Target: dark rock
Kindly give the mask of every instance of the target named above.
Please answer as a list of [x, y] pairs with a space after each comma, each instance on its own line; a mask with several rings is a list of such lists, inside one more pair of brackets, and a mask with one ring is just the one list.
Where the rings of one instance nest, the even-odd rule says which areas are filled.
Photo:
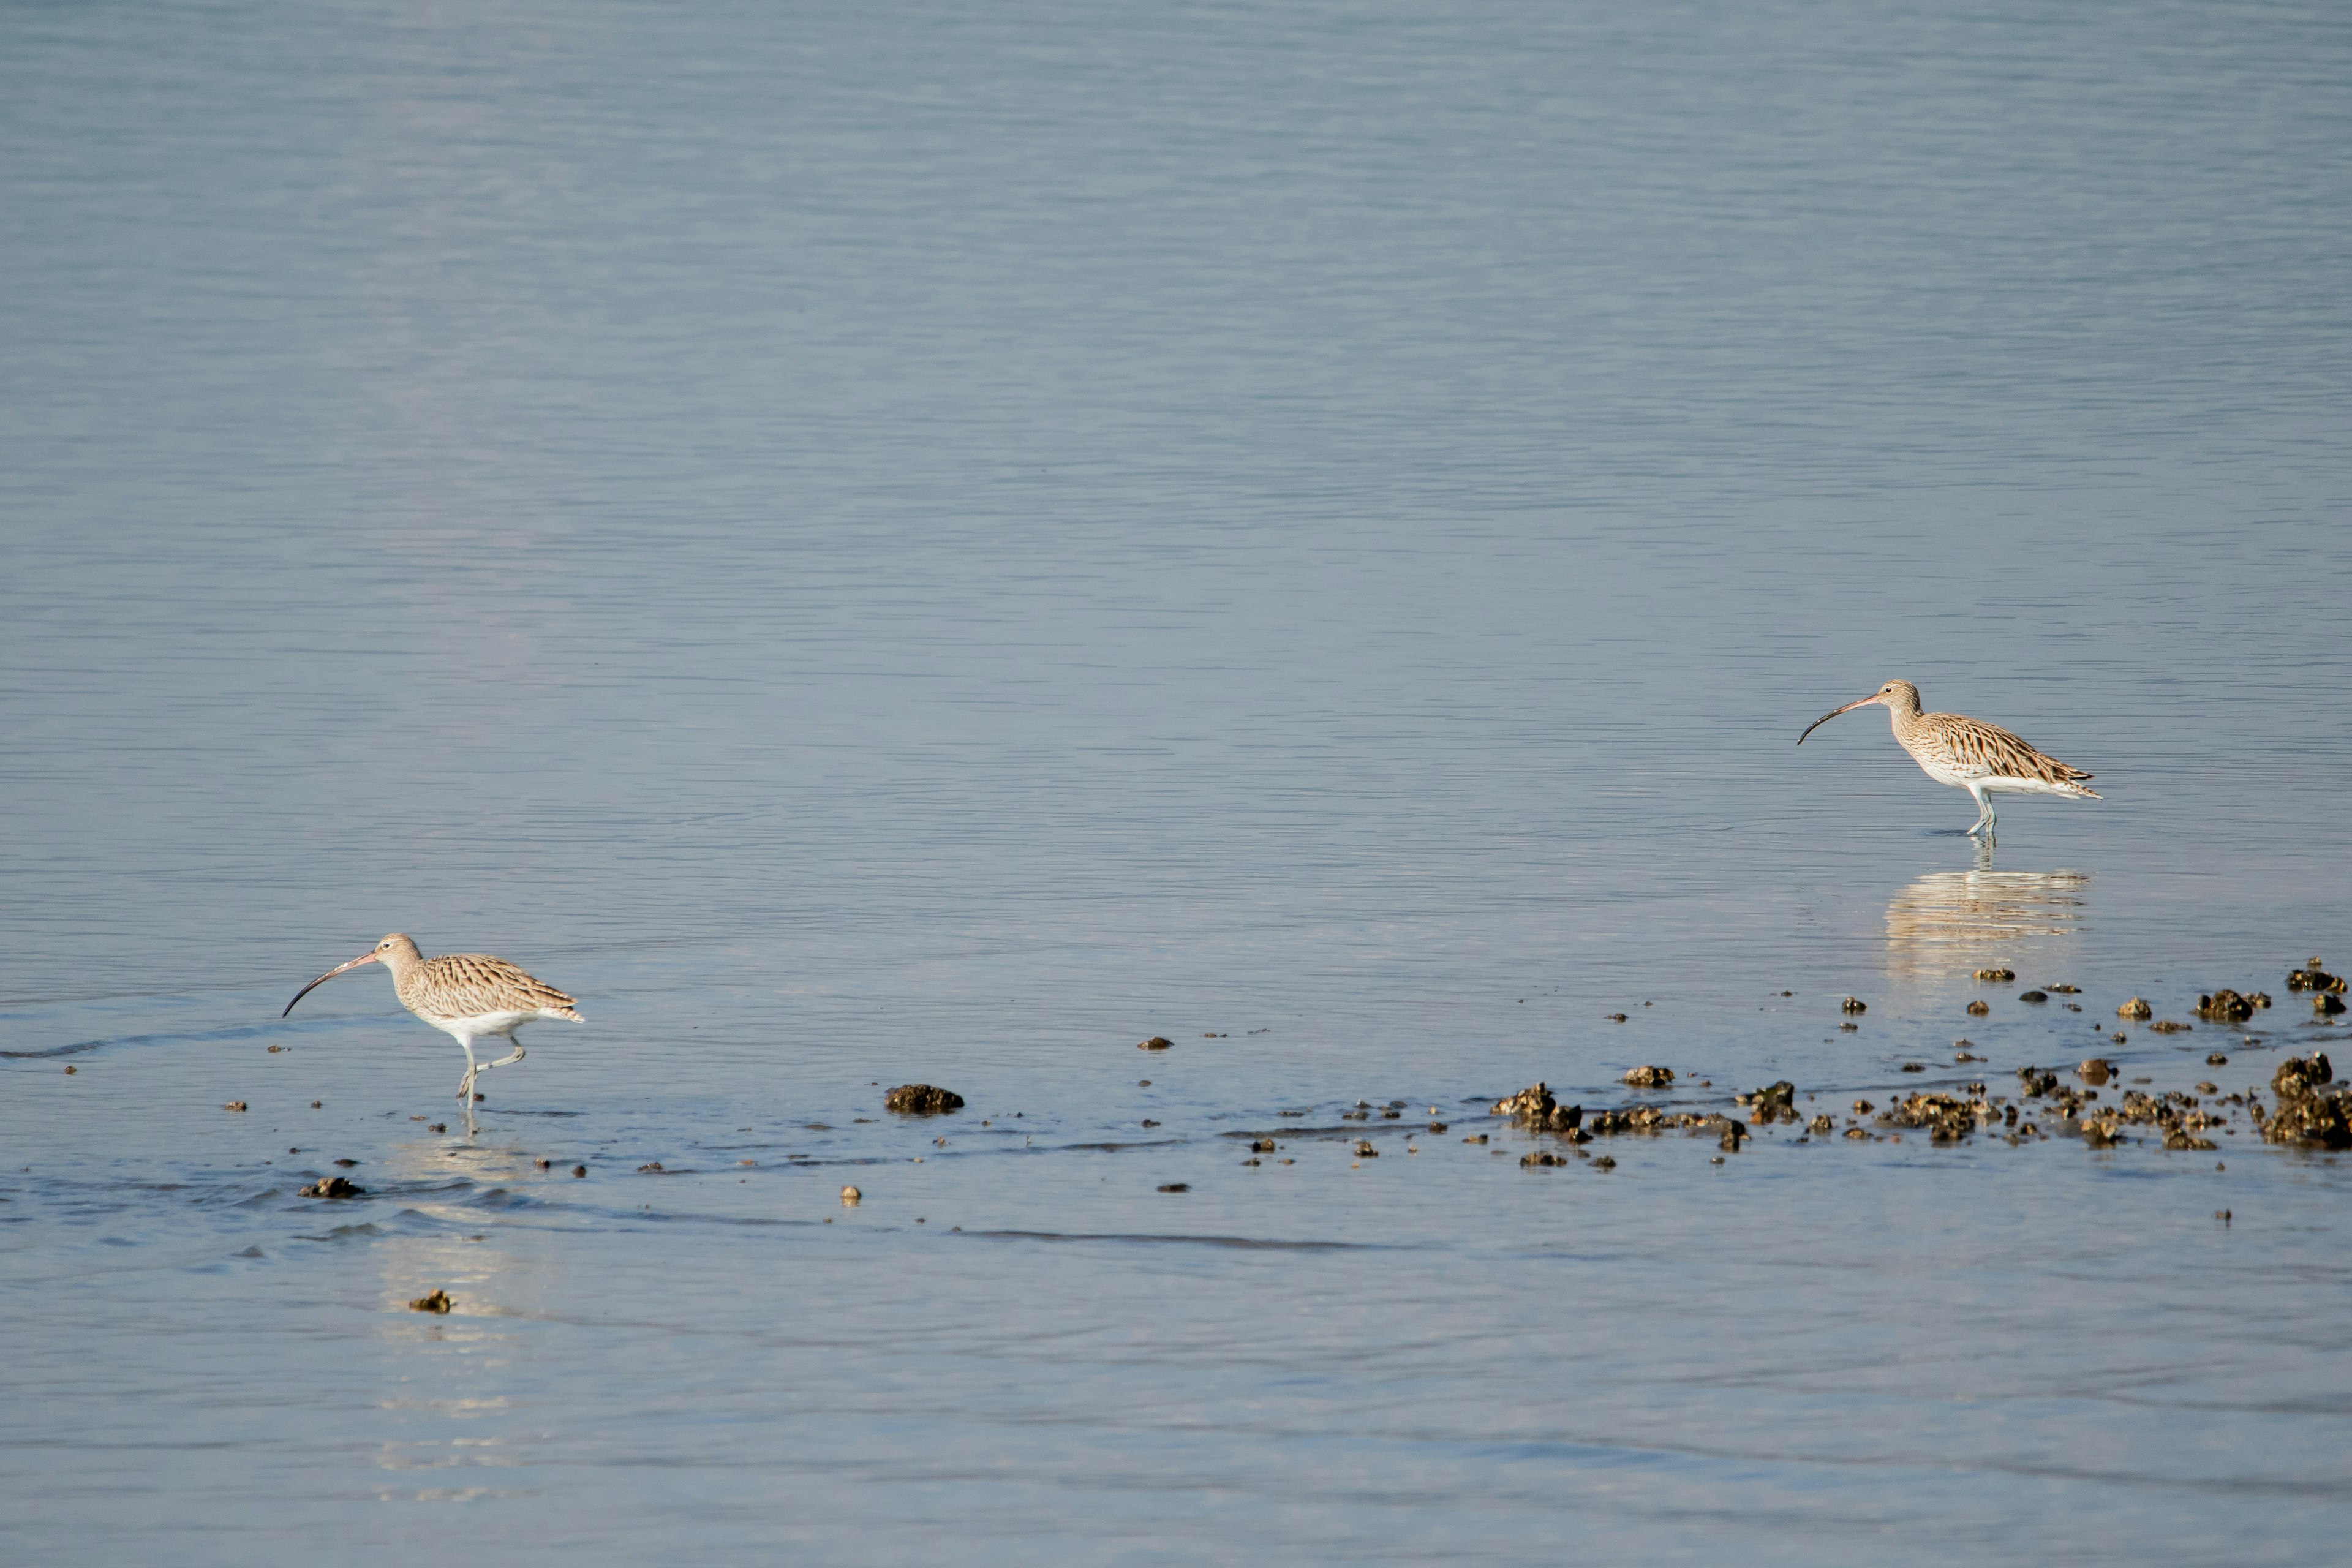
[[2020, 994], [2018, 1000], [2030, 1004], [2040, 1004], [2048, 1001], [2047, 994], [2040, 990], [2029, 990]]
[[2217, 1052], [2209, 1054], [2205, 1059], [2207, 1066], [2222, 1066], [2227, 1064], [2229, 1058], [2224, 1054]]
[[1808, 1135], [1826, 1135], [1834, 1131], [1834, 1121], [1829, 1114], [1822, 1113], [1815, 1116], [1807, 1125]]
[[639, 1173], [666, 1173], [664, 1165], [656, 1160], [636, 1167]]
[[300, 1190], [299, 1195], [326, 1199], [342, 1199], [363, 1195], [366, 1190], [354, 1184], [341, 1176], [330, 1176]]
[[2087, 1083], [2096, 1086], [2107, 1083], [2114, 1075], [2113, 1064], [2105, 1058], [2092, 1058], [2081, 1062], [2075, 1070], [2076, 1074]]
[[1592, 1167], [1595, 1171], [1605, 1172], [1615, 1169], [1617, 1163], [1613, 1157], [1604, 1154], [1592, 1161]]
[[2313, 1006], [2315, 1015], [2322, 1016], [2332, 1016], [2344, 1014], [2347, 1010], [2347, 1004], [2339, 994], [2323, 994], [2313, 998]]
[[1735, 1103], [1749, 1108], [1751, 1123], [1767, 1125], [1779, 1121], [1795, 1122], [1799, 1118], [1793, 1105], [1794, 1085], [1788, 1080], [1780, 1080], [1763, 1089], [1735, 1096]]
[[1622, 1081], [1636, 1088], [1662, 1088], [1669, 1086], [1674, 1082], [1675, 1075], [1671, 1069], [1660, 1066], [1645, 1065], [1629, 1070], [1622, 1075]]
[[1853, 995], [1848, 995], [1841, 1002], [1841, 1011], [1850, 1015], [1859, 1015], [1867, 1012], [1867, 1005]]
[[572, 1173], [574, 1178], [583, 1178], [588, 1174], [587, 1168], [583, 1165], [576, 1165], [572, 1169]]
[[1965, 1010], [1969, 1016], [1980, 1016], [1988, 1015], [1990, 1011], [1989, 1005], [1979, 1000], [1969, 1002]]
[[927, 1084], [906, 1084], [890, 1089], [884, 1098], [884, 1110], [908, 1115], [929, 1115], [951, 1112], [963, 1108], [965, 1101], [962, 1097], [951, 1091]]
[[1138, 1043], [1138, 1048], [1153, 1051], [1165, 1050], [1171, 1047], [1172, 1042], [1166, 1037], [1154, 1036]]
[[1606, 1020], [1621, 1024], [1628, 1021], [1628, 1016], [1621, 1013], [1605, 1016]]
[[339, 1167], [347, 1169], [354, 1167], [362, 1163], [354, 1159], [345, 1158], [340, 1158], [331, 1163]]
[[1539, 1151], [1523, 1156], [1520, 1162], [1522, 1168], [1564, 1166], [1572, 1163], [1570, 1157], [1548, 1151]]
[[1268, 1138], [1254, 1140], [1250, 1146], [1253, 1152], [1274, 1152], [1276, 1146], [1275, 1140]]
[[1190, 1191], [1189, 1184], [1183, 1183], [1171, 1183], [1159, 1185], [1156, 1190], [1160, 1193], [1185, 1193]]
[[1442, 1121], [1433, 1121], [1427, 1124], [1427, 1131], [1433, 1134], [1441, 1134], [1448, 1131], [1448, 1124]]
[[1379, 1152], [1369, 1140], [1358, 1140], [1354, 1146], [1353, 1153], [1360, 1158], [1377, 1158]]
[[2211, 994], [2200, 994], [2195, 1012], [2197, 1016], [2216, 1022], [2231, 1023], [2242, 1022], [2251, 1017], [2255, 1009], [2252, 1000], [2232, 990], [2225, 988]]
[[1900, 1071], [1908, 1074], [1925, 1073], [1926, 1069], [1926, 1064], [1917, 1062], [1906, 1062], [1901, 1065]]
[[444, 1289], [436, 1289], [427, 1295], [408, 1302], [409, 1310], [443, 1315], [451, 1311], [453, 1305], [452, 1300]]
[[2016, 977], [2013, 970], [2004, 967], [1979, 969], [1974, 974], [1975, 979], [1981, 982], [1997, 983], [2013, 982]]
[[2315, 1092], [2322, 1086], [2333, 1081], [2332, 1063], [2324, 1052], [2315, 1052], [2308, 1058], [2293, 1058], [2284, 1062], [2275, 1069], [2271, 1083], [2272, 1089], [2283, 1100]]
[[2060, 994], [2080, 994], [2080, 988], [2070, 984], [2052, 984], [2043, 987], [2048, 993]]
[[2318, 960], [2313, 959], [2307, 968], [2294, 971], [2287, 976], [2286, 984], [2289, 991], [2341, 994], [2347, 988], [2345, 979], [2326, 973], [2321, 967]]
[[2154, 1032], [2167, 1034], [2189, 1031], [2193, 1026], [2188, 1024], [2172, 1020], [2160, 1020], [2150, 1024], [2149, 1027]]
[[2145, 1020], [2153, 1016], [2153, 1007], [2143, 998], [2134, 996], [2117, 1007], [2117, 1016], [2127, 1019]]
[[2055, 1071], [2049, 1071], [2030, 1066], [2018, 1069], [2017, 1075], [2021, 1081], [2022, 1093], [2030, 1099], [2055, 1093], [2060, 1084]]

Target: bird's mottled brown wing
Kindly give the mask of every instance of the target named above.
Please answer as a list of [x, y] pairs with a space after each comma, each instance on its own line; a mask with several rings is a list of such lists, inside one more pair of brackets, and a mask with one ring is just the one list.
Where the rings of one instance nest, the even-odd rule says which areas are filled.
[[1960, 770], [1971, 775], [2039, 779], [2053, 784], [2068, 784], [2095, 776], [2039, 752], [2016, 734], [1991, 724], [1958, 714], [1927, 715], [1925, 721], [1933, 728], [1938, 749]]
[[541, 982], [509, 962], [486, 954], [448, 954], [428, 960], [422, 967], [416, 997], [403, 995], [402, 1002], [413, 1006], [422, 1005], [444, 1016], [473, 1016], [503, 1012], [527, 1012], [545, 1008], [577, 1019], [574, 998]]

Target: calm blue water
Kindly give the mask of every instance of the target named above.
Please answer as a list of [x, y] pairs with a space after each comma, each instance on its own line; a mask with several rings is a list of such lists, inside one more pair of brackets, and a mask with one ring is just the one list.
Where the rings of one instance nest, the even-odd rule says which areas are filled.
[[[0, 1531], [21, 1562], [401, 1562], [449, 1541], [511, 1561], [2334, 1561], [2348, 1521], [2352, 1168], [2230, 1134], [2219, 1153], [1894, 1142], [1612, 1140], [1616, 1169], [1526, 1170], [1486, 1103], [1536, 1079], [1598, 1106], [1633, 1064], [1673, 1065], [1690, 1109], [1785, 1076], [1808, 1113], [2104, 1052], [2156, 1089], [2263, 1085], [2283, 1053], [2330, 1037], [2282, 976], [2313, 953], [2346, 966], [2352, 387], [2352, 20], [2297, 6], [1074, 6], [146, 5], [0, 8]], [[277, 1015], [300, 984], [389, 932], [509, 957], [580, 997], [587, 1026], [540, 1025], [467, 1132], [450, 1115], [461, 1058], [365, 970]], [[1989, 854], [1867, 710], [1791, 744], [1809, 721], [1897, 677], [2095, 773], [2100, 803], [2011, 799]], [[2273, 993], [2252, 1029], [2106, 1037], [2129, 994], [2176, 1018], [2217, 984]], [[969, 1098], [940, 1123], [884, 1118], [881, 1089], [918, 1079]], [[343, 1157], [365, 1200], [296, 1197]]]

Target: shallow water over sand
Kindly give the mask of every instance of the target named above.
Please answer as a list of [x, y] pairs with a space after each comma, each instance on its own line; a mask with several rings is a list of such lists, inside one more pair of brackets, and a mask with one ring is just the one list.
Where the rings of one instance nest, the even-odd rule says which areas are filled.
[[[26, 1561], [402, 1561], [456, 1530], [484, 1557], [989, 1561], [1707, 1559], [2330, 1561], [2347, 1523], [2347, 1166], [2227, 1131], [2214, 1153], [1926, 1140], [1612, 1138], [1551, 1169], [1485, 1107], [1539, 1079], [1567, 1100], [1706, 1110], [1785, 1078], [1807, 1115], [2105, 1055], [2152, 1089], [2242, 1091], [2336, 1034], [2282, 978], [2314, 952], [2345, 967], [2347, 396], [2346, 28], [2289, 11], [1652, 10], [1640, 26], [1538, 6], [1410, 21], [1384, 12], [549, 10], [21, 13], [0, 21], [0, 268], [1, 574], [0, 1290], [10, 1314], [0, 1528]], [[510, 958], [580, 997], [586, 1026], [537, 1025], [465, 1135], [456, 1052], [364, 969], [277, 1015], [299, 984], [390, 931]], [[1989, 853], [1868, 710], [1796, 733], [1892, 676], [2095, 772], [2102, 802], [2007, 801]], [[2218, 985], [2273, 994], [2246, 1028], [2121, 1026], [2132, 994], [2175, 1020]], [[885, 1117], [883, 1089], [918, 1079], [970, 1101], [936, 1121]], [[1616, 1081], [1645, 1062], [1682, 1076], [1648, 1098]], [[340, 1170], [363, 1198], [296, 1195]]]

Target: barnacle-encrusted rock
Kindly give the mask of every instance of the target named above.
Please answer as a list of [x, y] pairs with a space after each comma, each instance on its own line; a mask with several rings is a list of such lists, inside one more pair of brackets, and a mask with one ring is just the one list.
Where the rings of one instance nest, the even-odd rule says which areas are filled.
[[2251, 1017], [2255, 1010], [2253, 1001], [2233, 990], [2225, 988], [2211, 994], [2200, 994], [2195, 1012], [2197, 1016], [2216, 1022], [2231, 1023], [2242, 1021]]
[[2279, 1100], [2276, 1109], [2266, 1117], [2255, 1107], [2255, 1115], [2266, 1142], [2307, 1144], [2332, 1149], [2352, 1148], [2352, 1089], [2323, 1094], [2319, 1089], [2333, 1079], [2332, 1066], [2324, 1053], [2314, 1053], [2310, 1058], [2292, 1058], [2279, 1066], [2271, 1084]]
[[339, 1175], [322, 1178], [311, 1185], [301, 1188], [299, 1195], [328, 1199], [342, 1199], [363, 1195], [366, 1190]]
[[1751, 1123], [1765, 1125], [1782, 1121], [1793, 1122], [1799, 1119], [1793, 1104], [1794, 1086], [1788, 1080], [1780, 1080], [1765, 1088], [1735, 1096], [1735, 1103], [1749, 1108]]
[[2291, 972], [2285, 980], [2289, 991], [2304, 991], [2341, 994], [2347, 988], [2345, 979], [2328, 973], [2322, 968], [2320, 960], [2314, 958], [2307, 967]]
[[1583, 1118], [1583, 1109], [1578, 1105], [1564, 1106], [1558, 1104], [1545, 1083], [1538, 1083], [1498, 1101], [1492, 1108], [1493, 1113], [1524, 1121], [1531, 1130], [1570, 1135], [1577, 1131]]
[[2012, 982], [2016, 977], [2014, 970], [2004, 967], [1980, 969], [1975, 972], [1974, 978], [1979, 982], [1999, 983]]
[[1675, 1078], [1673, 1070], [1664, 1067], [1650, 1065], [1634, 1068], [1622, 1075], [1622, 1081], [1636, 1088], [1662, 1088], [1671, 1085]]
[[1841, 1011], [1849, 1015], [1859, 1015], [1867, 1012], [1867, 1005], [1854, 996], [1847, 995], [1841, 1003]]
[[2038, 989], [2030, 989], [2020, 994], [2019, 1000], [2030, 1004], [2045, 1003], [2048, 999], [2047, 994]]
[[2158, 1020], [2149, 1026], [2152, 1031], [2166, 1034], [2189, 1031], [2192, 1028], [2190, 1025], [2174, 1020]]
[[1970, 1100], [1936, 1091], [1919, 1091], [1892, 1104], [1879, 1121], [1885, 1127], [1927, 1129], [1935, 1142], [1956, 1142], [1976, 1131], [1980, 1122], [1999, 1121], [1999, 1113], [1979, 1094]]
[[2054, 1093], [2060, 1086], [2056, 1072], [2030, 1066], [2018, 1069], [2017, 1075], [2021, 1081], [2022, 1093], [2029, 1098], [2035, 1098]]
[[2145, 1020], [2153, 1017], [2153, 1006], [2144, 999], [2135, 995], [2116, 1008], [2118, 1016], [2137, 1020]]
[[2331, 994], [2323, 994], [2313, 997], [2313, 1006], [2315, 1015], [2322, 1016], [2333, 1016], [2347, 1012], [2347, 1005], [2341, 996]]
[[926, 1084], [908, 1084], [894, 1087], [886, 1093], [883, 1108], [893, 1112], [914, 1115], [929, 1115], [949, 1112], [961, 1109], [966, 1104], [962, 1097], [950, 1090]]
[[2092, 1086], [2105, 1085], [2114, 1074], [2113, 1064], [2105, 1058], [2092, 1057], [2080, 1063], [2075, 1070], [2075, 1074]]
[[445, 1289], [437, 1289], [428, 1295], [410, 1301], [408, 1305], [410, 1310], [442, 1315], [446, 1315], [452, 1309], [453, 1301]]
[[1981, 1016], [1989, 1014], [1990, 1010], [1989, 1005], [1979, 1000], [1969, 1002], [1965, 1010], [1969, 1016]]

